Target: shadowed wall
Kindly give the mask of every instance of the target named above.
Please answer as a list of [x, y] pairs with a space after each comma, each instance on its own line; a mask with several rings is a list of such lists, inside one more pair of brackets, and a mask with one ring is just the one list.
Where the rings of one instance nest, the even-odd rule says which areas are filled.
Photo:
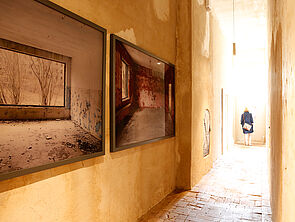
[[270, 171], [271, 187], [271, 202], [273, 217], [273, 221], [278, 222], [289, 222], [294, 221], [295, 215], [294, 206], [295, 192], [294, 194], [295, 182], [294, 178], [295, 170], [295, 147], [294, 138], [295, 126], [294, 121], [295, 115], [294, 111], [295, 105], [294, 101], [295, 91], [294, 69], [295, 59], [295, 34], [294, 32], [295, 24], [294, 20], [295, 2], [290, 0], [268, 0], [269, 13], [268, 16], [268, 27], [269, 73], [269, 117], [269, 129], [268, 129], [270, 153], [270, 163], [271, 167]]

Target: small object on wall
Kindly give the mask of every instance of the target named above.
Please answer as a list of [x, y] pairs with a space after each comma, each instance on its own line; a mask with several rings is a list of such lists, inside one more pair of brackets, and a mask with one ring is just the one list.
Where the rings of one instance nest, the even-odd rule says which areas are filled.
[[106, 30], [83, 18], [47, 0], [1, 0], [0, 5], [0, 144], [0, 180], [7, 179], [99, 156], [104, 154], [104, 146], [105, 76]]
[[236, 43], [233, 43], [233, 54], [235, 57], [236, 53]]
[[113, 152], [141, 145], [175, 136], [175, 69], [173, 65], [159, 58], [129, 42], [115, 35], [111, 35], [111, 85], [110, 89], [111, 107], [111, 151]]
[[233, 0], [233, 56], [236, 56], [236, 43], [235, 40], [236, 42], [235, 37], [235, 0]]
[[205, 6], [207, 11], [211, 11], [212, 7], [211, 6], [211, 0], [205, 0]]
[[206, 157], [210, 152], [210, 134], [211, 130], [210, 121], [210, 113], [208, 109], [207, 108], [204, 112], [203, 127], [203, 156]]

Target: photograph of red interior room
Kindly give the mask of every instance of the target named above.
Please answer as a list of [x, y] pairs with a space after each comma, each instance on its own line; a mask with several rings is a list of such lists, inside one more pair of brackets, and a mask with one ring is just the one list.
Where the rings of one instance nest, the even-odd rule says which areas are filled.
[[115, 132], [116, 136], [115, 140], [116, 147], [126, 146], [164, 137], [174, 136], [174, 120], [175, 116], [174, 107], [174, 66], [164, 62], [154, 57], [139, 50], [131, 45], [116, 39], [115, 44], [115, 114], [116, 128]]

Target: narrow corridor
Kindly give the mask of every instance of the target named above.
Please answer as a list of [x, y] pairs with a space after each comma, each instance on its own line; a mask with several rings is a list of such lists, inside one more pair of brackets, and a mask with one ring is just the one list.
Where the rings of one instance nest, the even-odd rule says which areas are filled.
[[247, 148], [243, 146], [235, 146], [230, 152], [217, 161], [212, 169], [207, 175], [203, 177], [199, 184], [189, 191], [171, 194], [153, 208], [144, 216], [139, 221], [194, 221], [198, 222], [213, 221], [271, 221], [271, 214], [269, 198], [268, 173], [267, 162], [267, 148], [263, 147], [251, 147]]

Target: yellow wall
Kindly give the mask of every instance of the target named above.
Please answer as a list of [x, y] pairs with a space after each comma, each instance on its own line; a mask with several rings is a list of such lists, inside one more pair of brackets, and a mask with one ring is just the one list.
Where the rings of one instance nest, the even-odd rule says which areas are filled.
[[[210, 48], [211, 52], [210, 61], [212, 76], [211, 82], [213, 89], [213, 93], [212, 97], [208, 98], [211, 102], [210, 107], [212, 114], [212, 137], [211, 148], [213, 151], [212, 161], [216, 160], [220, 155], [226, 153], [232, 144], [232, 122], [233, 110], [232, 97], [230, 94], [230, 88], [232, 84], [230, 80], [232, 79], [232, 44], [230, 40], [221, 32], [220, 25], [213, 12], [213, 16], [211, 19], [212, 28], [211, 29], [211, 44]], [[222, 105], [221, 97], [221, 89], [223, 89], [223, 115], [222, 117], [221, 103]], [[221, 127], [223, 123], [223, 138], [222, 140]], [[222, 141], [223, 143], [223, 147], [221, 147]]]
[[[198, 183], [201, 178], [211, 169], [213, 163], [221, 154], [221, 89], [225, 87], [226, 79], [231, 66], [231, 60], [230, 47], [222, 33], [218, 22], [214, 14], [206, 12], [204, 4], [200, 4], [200, 1], [192, 1], [192, 59], [192, 173], [191, 171], [192, 179], [191, 184], [193, 186]], [[210, 148], [210, 152], [208, 156], [204, 158], [203, 155], [203, 121], [205, 109], [209, 109], [211, 121]]]
[[[195, 185], [206, 172], [212, 167], [212, 163], [221, 154], [221, 125], [220, 114], [221, 92], [229, 67], [225, 60], [230, 61], [230, 49], [221, 32], [214, 15], [205, 11], [204, 1], [184, 0], [152, 0], [148, 1], [114, 0], [112, 2], [100, 0], [53, 0], [59, 5], [107, 29], [109, 33], [114, 33], [128, 40], [170, 62], [176, 64], [176, 137], [139, 147], [115, 153], [109, 153], [109, 106], [106, 102], [106, 155], [101, 157], [64, 166], [5, 181], [0, 182], [0, 221], [40, 221], [44, 222], [61, 221], [134, 221], [176, 188], [188, 189]], [[205, 109], [209, 109], [211, 114], [211, 151], [207, 158], [203, 159], [203, 117]], [[109, 101], [109, 34], [107, 41], [107, 74], [106, 101]]]
[[[206, 12], [204, 1], [183, 0], [178, 2], [177, 45], [177, 68], [178, 72], [176, 90], [176, 94], [177, 102], [182, 106], [177, 106], [176, 112], [178, 116], [176, 124], [177, 126], [177, 147], [176, 145], [177, 177], [176, 184], [178, 188], [188, 189], [196, 185], [199, 181], [211, 168], [213, 163], [221, 154], [221, 88], [225, 87], [226, 80], [231, 72], [231, 48], [221, 32], [219, 24], [213, 12]], [[203, 156], [203, 121], [205, 109], [209, 109], [211, 117], [211, 125], [210, 154], [205, 159]]]
[[[69, 221], [85, 222], [104, 221], [134, 221], [162, 199], [175, 188], [175, 138], [169, 139], [116, 153], [109, 154], [109, 106], [107, 102], [106, 107], [106, 155], [101, 157], [56, 168], [9, 180], [0, 182], [0, 221], [7, 222], [58, 221], [62, 222]], [[176, 0], [135, 1], [129, 0], [115, 0], [111, 1], [97, 0], [55, 0], [54, 2], [79, 15], [107, 29], [109, 34], [115, 33], [166, 60], [175, 64], [176, 50]], [[107, 47], [107, 74], [106, 101], [109, 101], [109, 36], [108, 34]]]
[[273, 0], [269, 0], [269, 60], [270, 64], [269, 77], [270, 116], [269, 114], [270, 130], [270, 146], [271, 150], [270, 154], [271, 168], [271, 202], [273, 214], [273, 221], [278, 222], [289, 222], [294, 221], [295, 215], [294, 206], [295, 192], [294, 194], [295, 184], [294, 176], [295, 174], [295, 144], [294, 139], [295, 125], [294, 123], [295, 115], [294, 111], [295, 105], [294, 99], [295, 95], [294, 67], [295, 61], [295, 35], [294, 31], [295, 27], [295, 2], [291, 0], [283, 0], [279, 1]]
[[191, 40], [192, 36], [191, 15], [191, 0], [177, 1], [178, 12], [177, 10], [177, 41], [176, 78], [176, 161], [177, 165], [176, 180], [176, 185], [178, 189], [191, 189], [191, 160], [192, 133], [192, 124], [191, 120], [192, 116], [192, 65]]

